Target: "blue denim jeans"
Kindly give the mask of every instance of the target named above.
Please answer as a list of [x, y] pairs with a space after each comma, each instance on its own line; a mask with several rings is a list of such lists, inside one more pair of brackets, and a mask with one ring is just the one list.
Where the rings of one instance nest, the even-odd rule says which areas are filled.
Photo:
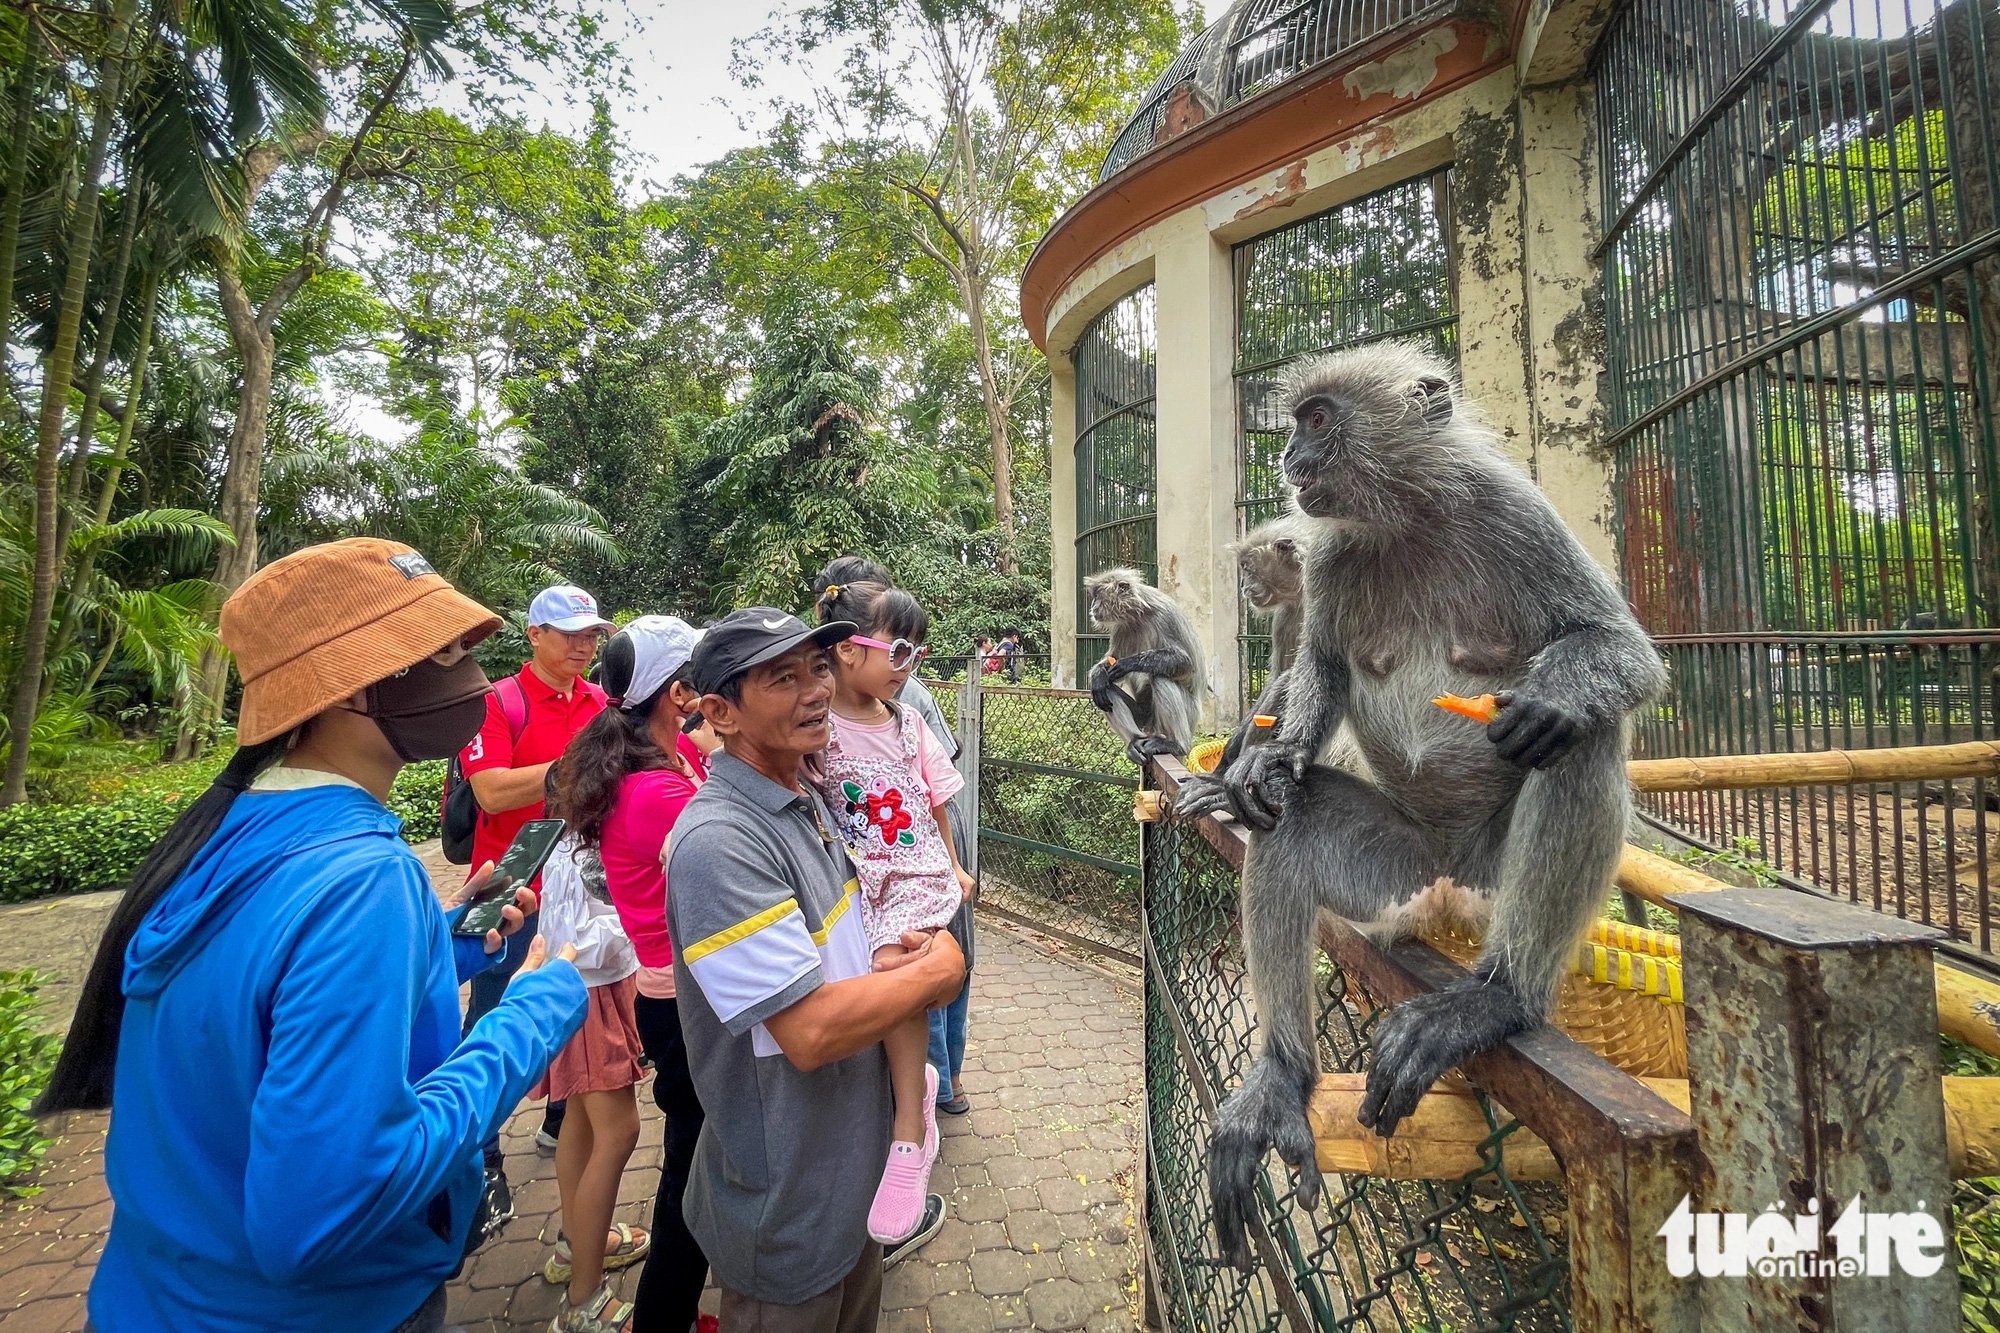
[[953, 1082], [959, 1076], [964, 1058], [970, 990], [970, 978], [956, 997], [946, 1007], [930, 1010], [930, 1040], [927, 1061], [940, 1072], [939, 1101], [951, 1100]]
[[[509, 941], [509, 957], [502, 963], [475, 976], [471, 979], [468, 1006], [463, 1020], [462, 1037], [470, 1032], [474, 1024], [499, 1003], [510, 980], [518, 971], [538, 930], [539, 912], [527, 916], [519, 932]], [[489, 1162], [499, 1157], [499, 1138], [497, 1134], [483, 1146], [483, 1155]], [[563, 1103], [551, 1102], [548, 1109], [559, 1125]]]

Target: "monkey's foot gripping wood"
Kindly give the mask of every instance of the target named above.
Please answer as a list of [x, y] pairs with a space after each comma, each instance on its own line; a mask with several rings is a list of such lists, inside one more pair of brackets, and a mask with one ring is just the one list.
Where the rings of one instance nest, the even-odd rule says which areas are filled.
[[[1393, 1137], [1383, 1140], [1355, 1120], [1366, 1088], [1364, 1074], [1334, 1073], [1321, 1076], [1307, 1113], [1315, 1135], [1317, 1164], [1322, 1171], [1401, 1180], [1450, 1180], [1490, 1168], [1497, 1155], [1514, 1181], [1558, 1181], [1562, 1170], [1549, 1146], [1522, 1126], [1498, 1138], [1473, 1089], [1442, 1083], [1424, 1095]], [[2000, 1173], [2000, 1079], [1947, 1077], [1943, 1079], [1949, 1163], [1955, 1179]], [[1647, 1087], [1683, 1111], [1690, 1109], [1689, 1085], [1685, 1079], [1644, 1078]], [[1494, 1117], [1501, 1128], [1508, 1126], [1509, 1114], [1495, 1104]]]
[[[1635, 1077], [1685, 1078], [1688, 1070], [1678, 941], [1670, 935], [1601, 918], [1593, 924], [1560, 985], [1552, 1023], [1558, 1030]], [[1425, 931], [1424, 941], [1462, 965], [1469, 966], [1477, 957], [1480, 941], [1466, 931]]]

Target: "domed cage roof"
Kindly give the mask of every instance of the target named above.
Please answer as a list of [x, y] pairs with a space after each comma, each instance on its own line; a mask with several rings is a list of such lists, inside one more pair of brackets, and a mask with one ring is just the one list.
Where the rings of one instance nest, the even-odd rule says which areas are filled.
[[1333, 60], [1394, 29], [1451, 13], [1457, 0], [1240, 0], [1180, 53], [1149, 90], [1139, 109], [1116, 139], [1099, 172], [1100, 183], [1123, 170], [1138, 158], [1214, 115], [1269, 92], [1306, 71]]

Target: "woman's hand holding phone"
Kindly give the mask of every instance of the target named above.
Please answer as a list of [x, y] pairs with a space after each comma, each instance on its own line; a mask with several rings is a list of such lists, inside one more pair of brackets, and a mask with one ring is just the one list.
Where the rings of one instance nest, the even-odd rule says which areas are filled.
[[[485, 953], [496, 953], [507, 938], [519, 931], [526, 917], [537, 910], [539, 900], [532, 889], [522, 887], [515, 891], [513, 903], [501, 910], [499, 926], [486, 932], [484, 943]], [[496, 872], [494, 862], [488, 861], [458, 890], [442, 902], [447, 913], [472, 900], [486, 896]]]

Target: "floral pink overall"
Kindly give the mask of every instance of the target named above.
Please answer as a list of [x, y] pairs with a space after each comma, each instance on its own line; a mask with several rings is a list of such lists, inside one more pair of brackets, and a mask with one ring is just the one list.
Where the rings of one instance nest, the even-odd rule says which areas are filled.
[[899, 942], [902, 932], [940, 929], [949, 925], [961, 902], [961, 891], [919, 770], [916, 728], [926, 725], [911, 709], [898, 709], [903, 754], [898, 760], [842, 752], [839, 716], [829, 714], [830, 734], [820, 787], [858, 870], [864, 924], [872, 950]]

